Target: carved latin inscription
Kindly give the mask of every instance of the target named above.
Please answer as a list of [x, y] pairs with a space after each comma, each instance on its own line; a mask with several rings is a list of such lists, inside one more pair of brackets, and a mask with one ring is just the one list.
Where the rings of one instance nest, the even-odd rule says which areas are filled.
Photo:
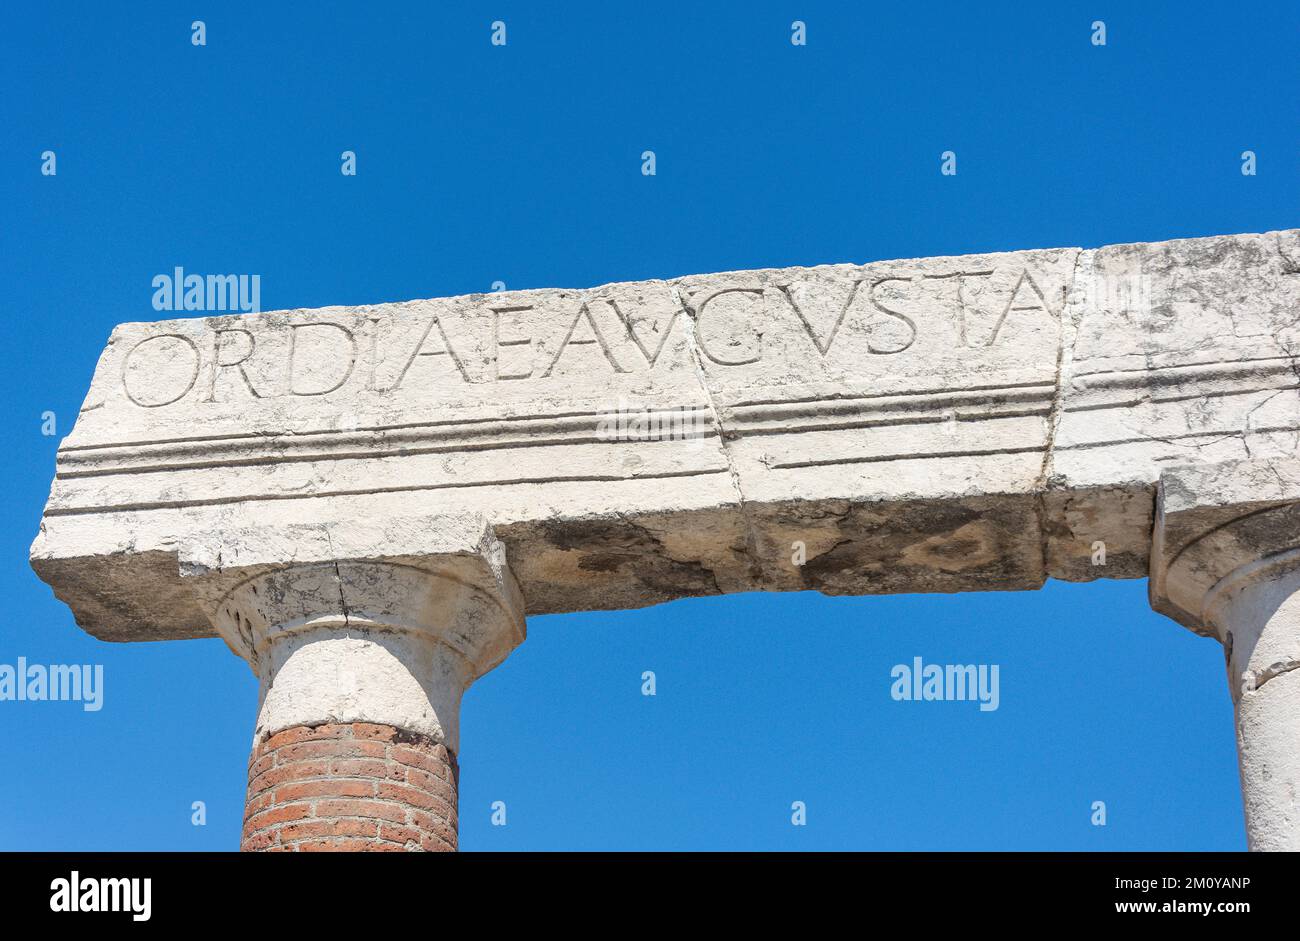
[[137, 343], [123, 360], [122, 377], [123, 390], [130, 401], [142, 407], [161, 407], [179, 401], [193, 388], [198, 377], [201, 357], [197, 346], [187, 337], [177, 334], [165, 333], [149, 337]]
[[934, 340], [975, 350], [993, 347], [1011, 318], [1023, 314], [1055, 320], [1060, 314], [1029, 269], [1009, 267], [817, 280], [755, 279], [752, 283], [720, 284], [693, 294], [663, 284], [622, 299], [607, 291], [521, 303], [480, 306], [438, 301], [410, 311], [396, 304], [297, 322], [290, 313], [207, 320], [189, 335], [172, 330], [136, 341], [122, 359], [121, 384], [128, 401], [142, 408], [160, 408], [188, 399], [203, 403], [286, 397], [321, 397], [343, 390], [385, 394], [406, 390], [417, 372], [437, 383], [467, 384], [556, 381], [567, 367], [592, 375], [633, 375], [663, 371], [665, 361], [699, 356], [701, 367], [726, 369], [765, 363], [765, 336], [787, 336], [786, 355], [802, 344], [815, 359], [828, 360], [847, 334], [858, 334], [855, 349], [870, 358], [904, 355], [924, 336], [943, 330]]

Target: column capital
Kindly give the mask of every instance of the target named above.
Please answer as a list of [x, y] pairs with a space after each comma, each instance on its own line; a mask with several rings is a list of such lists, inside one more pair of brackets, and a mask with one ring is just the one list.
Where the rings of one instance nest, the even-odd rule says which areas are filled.
[[524, 605], [501, 545], [482, 516], [467, 514], [301, 524], [231, 527], [179, 550], [181, 571], [219, 635], [258, 674], [262, 688], [255, 742], [289, 727], [327, 722], [375, 722], [424, 735], [457, 751], [459, 702], [465, 687], [500, 663], [525, 637]]
[[1162, 472], [1159, 482], [1151, 557], [1150, 596], [1153, 608], [1195, 631], [1227, 642], [1223, 621], [1226, 609], [1249, 586], [1276, 579], [1300, 567], [1300, 461], [1294, 457], [1175, 467]]
[[1150, 588], [1153, 606], [1200, 633], [1216, 636], [1223, 644], [1235, 714], [1239, 759], [1248, 841], [1253, 850], [1300, 850], [1300, 754], [1295, 745], [1300, 729], [1300, 460], [1275, 459], [1172, 469], [1162, 474], [1157, 505]]

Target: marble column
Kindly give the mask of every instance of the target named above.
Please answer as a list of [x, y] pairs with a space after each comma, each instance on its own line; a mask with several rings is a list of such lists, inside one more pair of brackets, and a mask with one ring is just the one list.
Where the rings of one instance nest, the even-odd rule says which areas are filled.
[[1153, 556], [1152, 597], [1154, 606], [1199, 632], [1217, 637], [1223, 645], [1234, 711], [1248, 843], [1252, 850], [1300, 850], [1300, 501], [1300, 464], [1293, 460], [1242, 461], [1216, 468], [1182, 468], [1162, 476]]

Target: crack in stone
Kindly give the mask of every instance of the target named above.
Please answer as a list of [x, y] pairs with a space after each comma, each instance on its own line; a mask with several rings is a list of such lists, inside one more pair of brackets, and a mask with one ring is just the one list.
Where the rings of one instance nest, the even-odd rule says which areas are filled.
[[1286, 250], [1283, 246], [1283, 233], [1278, 233], [1275, 238], [1277, 250], [1282, 259], [1282, 270], [1284, 274], [1293, 275], [1300, 275], [1300, 258], [1293, 258]]
[[745, 529], [745, 540], [744, 553], [749, 561], [749, 577], [756, 582], [764, 581], [759, 559], [757, 530], [741, 487], [741, 479], [733, 456], [728, 445], [727, 432], [719, 409], [710, 389], [695, 335], [696, 311], [685, 300], [678, 286], [674, 283], [672, 290], [682, 310], [686, 311], [692, 323], [691, 329], [686, 330], [686, 340], [695, 374], [708, 405], [712, 421], [719, 437], [720, 447], [728, 469], [728, 473], [736, 493], [738, 507]]
[[1292, 658], [1287, 660], [1275, 663], [1261, 670], [1247, 672], [1244, 685], [1246, 692], [1259, 691], [1268, 681], [1285, 674], [1300, 669], [1300, 659]]
[[339, 593], [340, 607], [344, 620], [344, 631], [350, 630], [350, 618], [348, 608], [344, 597], [343, 580], [330, 533], [328, 527], [324, 527], [323, 531], [329, 544], [332, 561]]
[[1052, 403], [1047, 416], [1047, 431], [1039, 474], [1034, 486], [1035, 508], [1039, 531], [1040, 552], [1043, 571], [1047, 571], [1049, 564], [1049, 524], [1045, 499], [1054, 457], [1055, 440], [1063, 417], [1065, 393], [1063, 378], [1067, 363], [1067, 351], [1072, 365], [1073, 344], [1077, 341], [1078, 329], [1071, 317], [1076, 301], [1076, 291], [1081, 269], [1085, 267], [1087, 276], [1092, 277], [1095, 250], [1080, 249], [1076, 255], [1060, 316], [1060, 335], [1057, 352]]
[[[1189, 448], [1197, 450], [1217, 445], [1225, 441], [1232, 441], [1241, 438], [1242, 432], [1232, 431], [1234, 432], [1203, 432], [1198, 434], [1211, 439], [1199, 443], [1187, 441], [1185, 437], [1172, 437], [1140, 432], [1143, 439], [1162, 443], [1168, 445], [1172, 448]], [[1178, 455], [1171, 455], [1157, 459], [1163, 461], [1174, 461], [1178, 460]]]
[[[1273, 339], [1283, 351], [1291, 369], [1297, 380], [1297, 386], [1290, 389], [1280, 389], [1250, 409], [1245, 418], [1240, 434], [1248, 459], [1254, 456], [1249, 444], [1250, 424], [1254, 413], [1268, 404], [1278, 397], [1292, 391], [1300, 395], [1300, 359], [1285, 340], [1279, 337]], [[1300, 447], [1300, 432], [1296, 432], [1296, 443]]]

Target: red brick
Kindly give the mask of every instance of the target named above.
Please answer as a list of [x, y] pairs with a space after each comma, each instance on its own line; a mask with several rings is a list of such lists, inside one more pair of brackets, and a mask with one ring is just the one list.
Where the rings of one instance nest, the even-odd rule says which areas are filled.
[[334, 740], [302, 742], [285, 747], [276, 751], [277, 765], [281, 765], [296, 761], [335, 757], [380, 758], [385, 757], [385, 747], [382, 743], [336, 739]]
[[276, 802], [280, 803], [289, 801], [323, 797], [339, 798], [350, 797], [375, 797], [376, 782], [369, 780], [354, 780], [343, 778], [328, 778], [323, 780], [287, 783], [277, 788], [274, 793]]
[[404, 845], [408, 842], [418, 844], [425, 835], [422, 831], [415, 827], [386, 824], [379, 824], [379, 838]]
[[391, 742], [397, 739], [399, 731], [391, 726], [359, 722], [352, 725], [354, 739], [384, 742]]
[[284, 747], [302, 742], [335, 739], [347, 737], [349, 727], [345, 725], [333, 724], [327, 724], [318, 726], [297, 726], [275, 733], [263, 741], [260, 747], [263, 751], [277, 750]]
[[281, 730], [256, 747], [249, 767], [250, 777], [242, 849], [270, 851], [351, 851], [456, 850], [456, 781], [459, 772], [454, 758], [444, 746], [389, 726], [373, 723], [334, 724]]
[[448, 776], [444, 777], [432, 774], [414, 767], [406, 767], [405, 772], [405, 781], [412, 786], [419, 788], [433, 794], [445, 797], [452, 791], [452, 786]]
[[329, 764], [324, 760], [298, 762], [279, 766], [260, 775], [249, 784], [249, 794], [257, 794], [282, 784], [307, 778], [327, 775]]
[[[450, 770], [446, 759], [435, 751], [429, 750], [418, 750], [409, 746], [394, 746], [390, 752], [390, 757], [394, 760], [406, 765], [440, 776], [448, 775]], [[445, 749], [441, 750], [445, 755]]]
[[449, 807], [446, 801], [423, 790], [406, 785], [387, 782], [379, 782], [377, 786], [377, 797], [425, 810], [440, 811], [445, 815]]
[[249, 767], [248, 776], [250, 780], [265, 772], [270, 770], [274, 765], [274, 754], [262, 754], [259, 756], [257, 752], [254, 752]]
[[274, 793], [268, 790], [248, 799], [246, 804], [244, 817], [245, 819], [266, 809], [273, 804]]
[[245, 851], [258, 851], [271, 849], [277, 842], [279, 831], [275, 827], [245, 837], [240, 848]]
[[396, 822], [406, 822], [406, 808], [398, 804], [375, 800], [347, 799], [339, 800], [323, 800], [315, 802], [316, 815], [322, 817], [335, 817], [350, 816], [371, 817]]
[[421, 839], [421, 848], [429, 852], [446, 852], [455, 850], [455, 844], [438, 837], [427, 836]]
[[245, 832], [249, 833], [276, 824], [304, 819], [311, 816], [311, 806], [306, 803], [293, 803], [295, 804], [278, 805], [273, 808], [249, 817], [245, 824]]
[[448, 821], [435, 816], [418, 811], [412, 811], [410, 823], [424, 831], [426, 835], [435, 835], [444, 840], [449, 842], [454, 846], [456, 839], [456, 825], [454, 820]]
[[364, 758], [366, 759], [335, 759], [329, 762], [329, 774], [348, 777], [365, 777], [380, 779], [404, 780], [407, 769], [404, 766], [378, 759]]
[[[296, 849], [302, 852], [360, 852], [382, 850], [385, 846], [374, 840], [341, 838], [304, 841], [293, 844]], [[399, 851], [402, 847], [396, 847]]]
[[301, 839], [331, 837], [376, 837], [380, 825], [375, 820], [347, 819], [315, 820], [284, 824], [278, 829], [280, 842], [288, 842]]

